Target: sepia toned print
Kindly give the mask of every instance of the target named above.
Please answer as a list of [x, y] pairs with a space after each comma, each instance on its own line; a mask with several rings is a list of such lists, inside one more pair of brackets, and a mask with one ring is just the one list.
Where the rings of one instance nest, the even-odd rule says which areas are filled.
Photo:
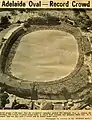
[[91, 51], [92, 43], [92, 10], [82, 9], [52, 9], [54, 10], [48, 9], [24, 9], [0, 9], [0, 109], [18, 109], [41, 110], [92, 110], [92, 64], [91, 66], [92, 60], [92, 49]]

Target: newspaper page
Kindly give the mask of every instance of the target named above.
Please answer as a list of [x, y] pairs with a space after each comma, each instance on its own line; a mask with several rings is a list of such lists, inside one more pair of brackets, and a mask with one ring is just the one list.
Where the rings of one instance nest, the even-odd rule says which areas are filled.
[[92, 0], [0, 0], [0, 120], [92, 120]]

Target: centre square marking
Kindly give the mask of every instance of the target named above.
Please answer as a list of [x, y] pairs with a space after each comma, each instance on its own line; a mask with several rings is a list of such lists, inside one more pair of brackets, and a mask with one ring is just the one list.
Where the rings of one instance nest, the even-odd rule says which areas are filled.
[[25, 80], [36, 82], [34, 81], [43, 82], [47, 82], [51, 81], [58, 80], [67, 76], [74, 70], [78, 61], [79, 56], [77, 40], [75, 39], [73, 35], [64, 31], [56, 30], [41, 30], [33, 32], [32, 32], [22, 37], [21, 41], [16, 51], [16, 53], [14, 57], [12, 62], [11, 69], [13, 75], [22, 79], [27, 79]]

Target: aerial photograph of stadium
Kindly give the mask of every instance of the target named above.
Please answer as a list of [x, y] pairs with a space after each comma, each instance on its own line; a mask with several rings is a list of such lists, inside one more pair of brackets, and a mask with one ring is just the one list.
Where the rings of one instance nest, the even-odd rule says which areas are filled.
[[40, 110], [92, 110], [92, 10], [76, 9], [43, 9], [14, 9], [0, 9], [0, 109], [19, 109]]

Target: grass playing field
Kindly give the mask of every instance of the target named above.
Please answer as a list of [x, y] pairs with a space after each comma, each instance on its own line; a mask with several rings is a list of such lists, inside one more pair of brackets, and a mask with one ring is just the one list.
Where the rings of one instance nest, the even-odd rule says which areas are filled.
[[72, 72], [75, 67], [77, 63], [78, 57], [79, 56], [77, 42], [74, 37], [70, 34], [63, 31], [53, 30], [38, 30], [40, 31], [33, 32], [26, 35], [22, 38], [20, 43], [17, 49], [16, 54], [12, 62], [11, 70], [13, 74], [14, 75], [20, 78], [29, 80], [30, 81], [39, 81], [41, 82], [46, 81], [57, 80], [61, 78], [66, 76]]

